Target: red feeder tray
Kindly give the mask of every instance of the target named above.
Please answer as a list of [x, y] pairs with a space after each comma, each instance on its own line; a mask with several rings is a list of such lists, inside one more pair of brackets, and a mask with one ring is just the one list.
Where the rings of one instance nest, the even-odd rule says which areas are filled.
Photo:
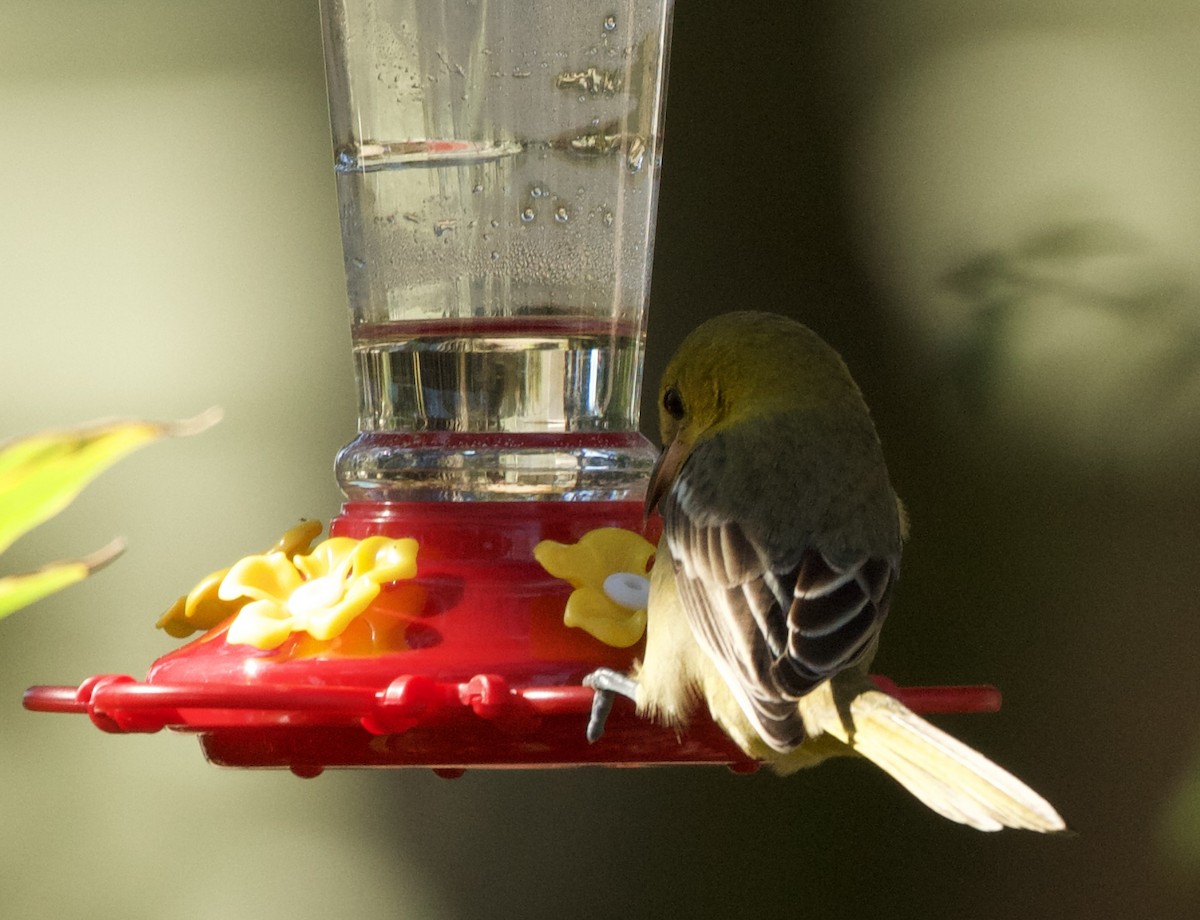
[[[707, 716], [699, 714], [682, 734], [637, 717], [628, 700], [618, 700], [601, 741], [589, 745], [584, 735], [594, 693], [580, 683], [595, 667], [629, 668], [641, 648], [614, 649], [561, 622], [570, 585], [547, 574], [533, 558], [533, 547], [544, 538], [571, 544], [593, 528], [613, 526], [641, 532], [653, 542], [657, 534], [645, 530], [640, 502], [500, 502], [428, 505], [349, 503], [331, 528], [334, 535], [412, 537], [419, 541], [418, 576], [382, 593], [364, 614], [355, 640], [317, 644], [299, 635], [270, 651], [225, 642], [228, 621], [154, 663], [144, 683], [128, 676], [98, 675], [78, 687], [34, 686], [25, 693], [25, 707], [33, 711], [86, 713], [99, 728], [115, 733], [154, 732], [165, 728], [198, 733], [206, 758], [221, 766], [286, 768], [309, 777], [328, 767], [429, 767], [444, 775], [457, 775], [467, 767], [557, 767], [579, 765], [723, 764], [741, 772], [757, 769], [757, 762], [747, 758]], [[994, 712], [1001, 705], [998, 691], [988, 686], [899, 688], [883, 677], [875, 680], [918, 712]]]

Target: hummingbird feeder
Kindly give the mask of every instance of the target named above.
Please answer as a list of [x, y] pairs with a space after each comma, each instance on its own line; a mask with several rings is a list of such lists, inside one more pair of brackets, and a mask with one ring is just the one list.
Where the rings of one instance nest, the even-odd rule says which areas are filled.
[[[172, 729], [197, 734], [207, 759], [224, 766], [286, 768], [305, 776], [333, 767], [425, 766], [451, 776], [466, 768], [715, 763], [752, 771], [756, 766], [702, 713], [682, 733], [639, 719], [627, 701], [619, 701], [598, 744], [584, 737], [594, 693], [581, 680], [599, 666], [628, 670], [639, 656], [645, 622], [645, 583], [659, 522], [643, 517], [643, 496], [656, 453], [637, 427], [660, 157], [672, 0], [618, 0], [604, 5], [554, 0], [322, 0], [323, 35], [359, 406], [359, 434], [336, 457], [337, 479], [347, 499], [324, 542], [314, 544], [320, 525], [300, 524], [272, 547], [202, 581], [158, 621], [173, 636], [201, 635], [153, 663], [144, 682], [124, 675], [97, 675], [78, 685], [29, 688], [24, 705], [34, 711], [86, 713], [101, 730], [122, 733]], [[879, 681], [920, 711], [994, 711], [1000, 699], [991, 687], [898, 688]]]

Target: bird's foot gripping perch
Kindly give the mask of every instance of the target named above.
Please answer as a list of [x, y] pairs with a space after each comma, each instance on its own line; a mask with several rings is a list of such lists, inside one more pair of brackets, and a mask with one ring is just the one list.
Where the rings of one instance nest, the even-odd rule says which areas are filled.
[[582, 682], [584, 686], [591, 687], [595, 691], [586, 736], [589, 743], [594, 743], [603, 736], [608, 716], [611, 711], [616, 693], [636, 701], [637, 682], [629, 676], [608, 668], [599, 668], [586, 676]]

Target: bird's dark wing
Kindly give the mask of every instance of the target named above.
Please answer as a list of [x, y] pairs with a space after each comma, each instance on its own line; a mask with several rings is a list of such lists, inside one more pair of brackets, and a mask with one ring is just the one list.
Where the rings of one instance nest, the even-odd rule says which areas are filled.
[[[854, 539], [842, 538], [834, 550], [820, 545], [818, 534], [830, 530], [830, 515], [859, 513], [863, 506], [857, 498], [840, 509], [838, 496], [848, 494], [840, 484], [832, 490], [834, 506], [793, 488], [774, 495], [775, 508], [750, 498], [735, 507], [711, 492], [729, 494], [729, 484], [706, 482], [689, 475], [689, 468], [711, 470], [729, 444], [698, 449], [660, 505], [680, 596], [696, 639], [710, 656], [765, 742], [779, 751], [791, 750], [803, 740], [805, 731], [795, 702], [821, 681], [869, 659], [887, 610], [899, 563], [899, 513], [884, 472], [885, 493], [874, 504], [887, 500], [894, 533], [853, 548]], [[784, 495], [801, 500], [794, 507], [778, 506]], [[769, 490], [771, 474], [768, 469], [758, 488]]]

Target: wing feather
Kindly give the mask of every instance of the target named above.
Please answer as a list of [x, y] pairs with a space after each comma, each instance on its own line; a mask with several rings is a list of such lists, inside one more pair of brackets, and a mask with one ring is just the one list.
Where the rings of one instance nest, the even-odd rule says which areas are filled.
[[804, 727], [795, 702], [826, 678], [866, 661], [873, 654], [876, 638], [887, 612], [899, 562], [899, 527], [897, 506], [884, 472], [878, 503], [886, 501], [895, 535], [878, 546], [841, 546], [836, 553], [815, 538], [819, 528], [804, 516], [829, 517], [830, 509], [809, 503], [790, 509], [761, 504], [758, 509], [732, 506], [726, 498], [729, 484], [693, 474], [711, 467], [730, 452], [731, 445], [717, 441], [706, 458], [702, 447], [695, 452], [660, 505], [683, 605], [695, 637], [718, 668], [747, 717], [767, 744], [779, 751], [791, 750], [804, 740]]

